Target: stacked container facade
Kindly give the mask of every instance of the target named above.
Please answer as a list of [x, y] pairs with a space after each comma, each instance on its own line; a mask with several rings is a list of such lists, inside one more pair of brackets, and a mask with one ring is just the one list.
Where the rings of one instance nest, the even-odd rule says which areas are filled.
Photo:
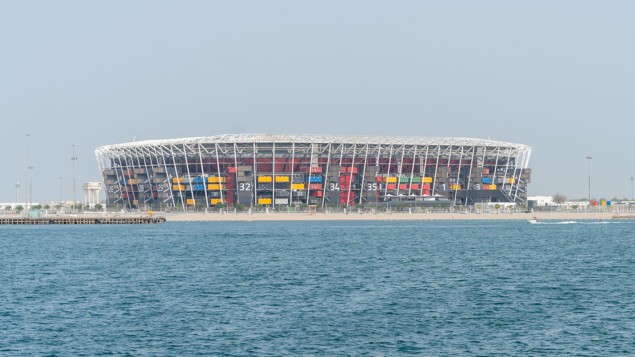
[[240, 204], [246, 206], [281, 206], [314, 205], [318, 207], [339, 206], [376, 205], [387, 202], [430, 202], [443, 200], [452, 204], [473, 204], [479, 202], [510, 202], [525, 203], [531, 174], [528, 164], [531, 148], [524, 145], [476, 139], [442, 138], [341, 137], [333, 136], [248, 135], [225, 135], [213, 137], [138, 142], [101, 147], [95, 151], [107, 194], [107, 205], [119, 204], [129, 207], [143, 206], [187, 208]]

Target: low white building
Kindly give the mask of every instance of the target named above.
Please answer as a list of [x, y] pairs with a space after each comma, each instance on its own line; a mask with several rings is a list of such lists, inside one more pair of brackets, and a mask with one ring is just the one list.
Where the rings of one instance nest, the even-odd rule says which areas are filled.
[[553, 196], [528, 196], [527, 202], [529, 207], [539, 207], [552, 206], [556, 204], [553, 201]]

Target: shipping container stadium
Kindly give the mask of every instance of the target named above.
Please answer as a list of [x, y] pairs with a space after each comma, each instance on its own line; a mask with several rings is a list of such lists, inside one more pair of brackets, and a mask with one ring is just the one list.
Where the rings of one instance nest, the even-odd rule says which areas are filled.
[[132, 208], [149, 207], [156, 209], [170, 208], [184, 210], [193, 207], [295, 207], [309, 205], [317, 208], [361, 206], [370, 207], [396, 203], [419, 205], [442, 203], [450, 205], [473, 205], [479, 203], [502, 202], [526, 203], [531, 170], [528, 166], [531, 150], [530, 146], [482, 139], [415, 137], [239, 134], [176, 139], [140, 141], [99, 147], [95, 153], [106, 190], [106, 204]]

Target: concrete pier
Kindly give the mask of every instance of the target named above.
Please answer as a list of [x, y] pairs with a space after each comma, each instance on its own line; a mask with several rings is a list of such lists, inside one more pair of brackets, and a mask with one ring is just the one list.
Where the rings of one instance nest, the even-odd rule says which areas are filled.
[[14, 217], [8, 216], [0, 217], [0, 225], [33, 225], [58, 224], [62, 225], [109, 224], [154, 224], [163, 223], [166, 221], [165, 217], [159, 216], [111, 216], [107, 215], [101, 216], [82, 215], [80, 216], [48, 216], [36, 218], [22, 217], [18, 216]]

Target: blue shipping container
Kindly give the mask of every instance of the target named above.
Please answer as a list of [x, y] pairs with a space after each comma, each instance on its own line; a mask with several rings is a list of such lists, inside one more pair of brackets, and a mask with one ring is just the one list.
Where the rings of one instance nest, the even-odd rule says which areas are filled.
[[201, 191], [205, 190], [205, 186], [201, 184], [196, 184], [192, 186], [193, 190], [197, 191]]
[[322, 177], [320, 176], [311, 176], [309, 182], [312, 183], [322, 183]]
[[193, 183], [202, 183], [206, 182], [206, 178], [204, 177], [196, 177], [193, 179]]
[[482, 183], [485, 184], [490, 184], [492, 182], [491, 178], [485, 177], [483, 178], [482, 179]]

